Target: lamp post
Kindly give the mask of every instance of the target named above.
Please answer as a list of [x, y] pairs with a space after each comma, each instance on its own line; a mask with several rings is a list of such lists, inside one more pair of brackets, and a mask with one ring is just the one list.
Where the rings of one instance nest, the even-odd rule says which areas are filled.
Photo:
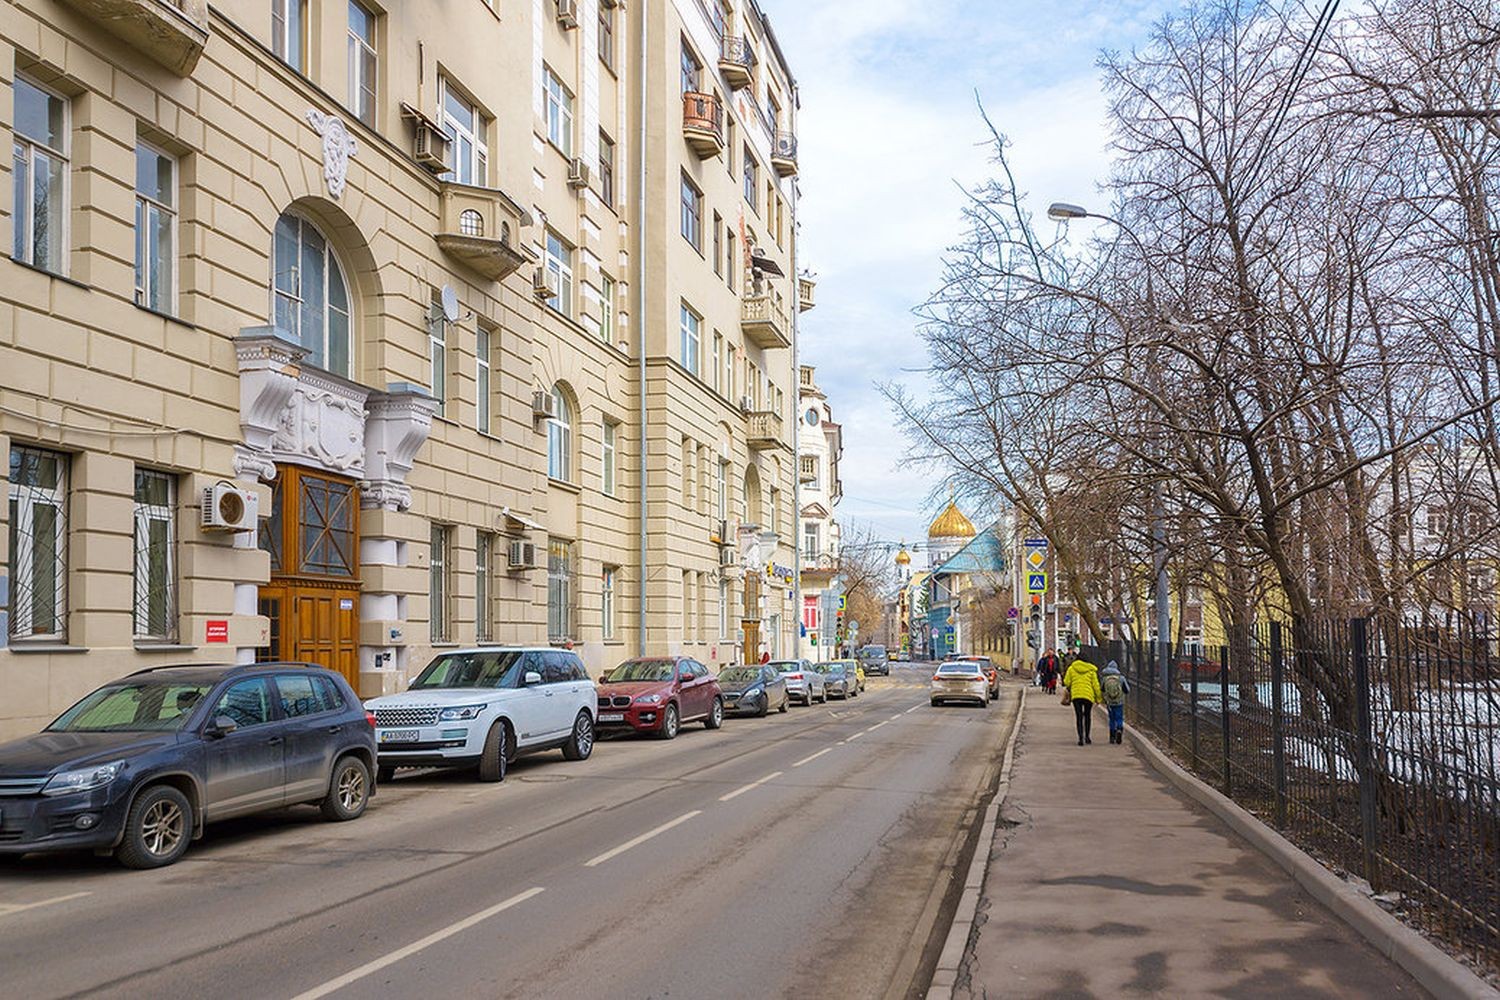
[[[1163, 686], [1169, 683], [1170, 634], [1169, 585], [1167, 570], [1166, 517], [1161, 484], [1158, 478], [1153, 489], [1152, 537], [1159, 672]], [[1091, 218], [1111, 223], [1127, 234], [1141, 252], [1143, 259], [1147, 256], [1145, 246], [1136, 233], [1125, 223], [1110, 216], [1093, 213], [1078, 205], [1055, 201], [1048, 208], [1047, 217], [1062, 222], [1078, 219]], [[1148, 309], [1154, 308], [1154, 292], [1149, 266], [1146, 272], [1146, 289]]]

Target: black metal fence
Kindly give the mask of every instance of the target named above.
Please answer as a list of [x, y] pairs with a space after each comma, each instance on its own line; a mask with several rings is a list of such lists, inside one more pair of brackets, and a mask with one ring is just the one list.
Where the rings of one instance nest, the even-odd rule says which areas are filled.
[[1266, 626], [1231, 648], [1161, 648], [1149, 643], [1115, 642], [1080, 652], [1101, 667], [1114, 658], [1128, 679], [1127, 724], [1148, 731], [1184, 765], [1338, 872], [1366, 880], [1386, 907], [1493, 970], [1500, 967], [1500, 665], [1490, 640], [1471, 634], [1387, 625], [1364, 619], [1334, 625]]

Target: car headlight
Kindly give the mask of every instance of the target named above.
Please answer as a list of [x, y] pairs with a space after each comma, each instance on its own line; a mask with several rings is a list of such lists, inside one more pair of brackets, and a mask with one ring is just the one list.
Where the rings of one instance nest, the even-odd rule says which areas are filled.
[[440, 721], [465, 721], [477, 718], [484, 709], [484, 705], [471, 705], [467, 706], [460, 706], [442, 709], [439, 713], [438, 717]]
[[746, 689], [741, 693], [741, 697], [752, 697], [764, 694], [764, 687], [761, 685], [756, 685]]
[[663, 699], [661, 695], [657, 694], [651, 694], [649, 695], [643, 695], [639, 696], [634, 699], [634, 704], [648, 704], [652, 705], [659, 704]]
[[102, 787], [113, 781], [124, 767], [123, 760], [76, 770], [61, 772], [52, 776], [41, 791], [45, 795], [59, 795], [92, 790]]

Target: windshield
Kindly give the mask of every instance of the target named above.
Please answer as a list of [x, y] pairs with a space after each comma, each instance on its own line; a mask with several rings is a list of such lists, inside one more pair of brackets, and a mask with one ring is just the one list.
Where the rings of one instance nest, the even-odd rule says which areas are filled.
[[841, 676], [845, 674], [846, 668], [841, 663], [828, 663], [821, 668], [821, 672], [833, 676]]
[[450, 688], [505, 688], [517, 686], [521, 665], [525, 657], [523, 652], [512, 650], [494, 650], [441, 655], [432, 661], [409, 686], [411, 691]]
[[624, 682], [661, 682], [670, 681], [674, 678], [675, 662], [669, 659], [643, 659], [626, 661], [615, 668], [602, 680], [609, 683]]
[[859, 654], [862, 658], [871, 659], [876, 659], [886, 657], [886, 649], [882, 646], [871, 646], [863, 649]]
[[721, 683], [754, 683], [760, 679], [760, 669], [753, 667], [731, 667], [724, 670], [717, 676]]
[[197, 703], [214, 687], [211, 683], [158, 680], [140, 680], [108, 685], [89, 694], [46, 728], [49, 732], [170, 732], [183, 728]]
[[767, 665], [779, 673], [797, 672], [803, 669], [803, 664], [799, 661], [772, 661]]

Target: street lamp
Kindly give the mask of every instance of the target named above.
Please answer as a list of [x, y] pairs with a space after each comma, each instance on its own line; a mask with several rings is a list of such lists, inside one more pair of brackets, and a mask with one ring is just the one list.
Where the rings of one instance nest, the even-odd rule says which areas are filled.
[[[1164, 686], [1170, 682], [1169, 667], [1170, 618], [1168, 608], [1169, 585], [1168, 580], [1165, 511], [1159, 480], [1154, 489], [1152, 528], [1153, 556], [1156, 572], [1155, 598], [1161, 678]], [[1052, 202], [1047, 211], [1048, 217], [1059, 222], [1089, 218], [1112, 223], [1128, 235], [1145, 258], [1146, 248], [1138, 235], [1127, 225], [1114, 217], [1093, 213], [1079, 205], [1063, 202]], [[1153, 301], [1153, 291], [1149, 266], [1146, 274], [1148, 307]]]

